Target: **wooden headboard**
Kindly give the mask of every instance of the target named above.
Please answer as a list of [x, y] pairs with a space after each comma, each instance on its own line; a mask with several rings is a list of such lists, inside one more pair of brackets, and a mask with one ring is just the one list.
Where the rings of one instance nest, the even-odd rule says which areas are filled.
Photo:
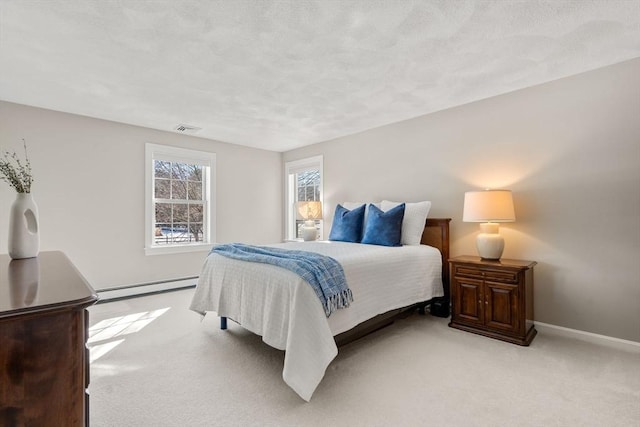
[[449, 249], [449, 224], [451, 220], [450, 218], [427, 218], [421, 241], [420, 243], [438, 248], [440, 250], [442, 257], [442, 274], [445, 304], [448, 307], [450, 299], [450, 287], [449, 266], [448, 261], [450, 256]]

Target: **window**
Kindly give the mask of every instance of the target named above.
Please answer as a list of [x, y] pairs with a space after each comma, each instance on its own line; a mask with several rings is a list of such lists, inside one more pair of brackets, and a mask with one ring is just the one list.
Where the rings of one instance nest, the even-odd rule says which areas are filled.
[[[302, 237], [301, 231], [304, 221], [296, 216], [296, 203], [300, 201], [322, 201], [323, 165], [323, 156], [316, 156], [309, 158], [285, 163], [285, 180], [286, 184], [285, 205], [286, 220], [285, 239], [294, 240]], [[315, 220], [319, 235], [323, 236], [323, 220]]]
[[215, 238], [215, 206], [213, 192], [215, 185], [215, 154], [211, 153], [146, 143], [146, 204], [145, 251], [147, 255], [166, 253], [209, 250]]

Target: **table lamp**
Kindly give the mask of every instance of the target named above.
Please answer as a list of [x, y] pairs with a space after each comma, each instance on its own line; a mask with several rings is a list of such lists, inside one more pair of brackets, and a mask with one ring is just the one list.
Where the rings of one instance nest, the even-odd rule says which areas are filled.
[[318, 233], [316, 227], [315, 220], [322, 219], [322, 205], [320, 201], [302, 201], [297, 203], [297, 218], [305, 221], [302, 231], [302, 236], [304, 241], [316, 241]]
[[479, 222], [481, 231], [476, 238], [476, 245], [478, 253], [483, 259], [494, 260], [499, 260], [503, 252], [504, 246], [504, 239], [499, 233], [499, 222], [515, 222], [515, 216], [513, 200], [511, 191], [507, 190], [485, 190], [483, 191], [470, 191], [465, 193], [463, 213], [463, 222]]

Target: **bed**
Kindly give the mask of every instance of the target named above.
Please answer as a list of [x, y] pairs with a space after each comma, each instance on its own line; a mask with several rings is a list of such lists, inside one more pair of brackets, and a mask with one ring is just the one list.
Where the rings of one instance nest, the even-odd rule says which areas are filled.
[[432, 315], [447, 317], [449, 308], [449, 277], [447, 260], [449, 256], [449, 219], [430, 219], [426, 221], [420, 245], [413, 246], [389, 247], [340, 242], [292, 242], [268, 246], [316, 252], [336, 258], [343, 267], [354, 300], [348, 308], [337, 310], [328, 319], [311, 286], [294, 273], [276, 266], [232, 259], [213, 253], [207, 257], [189, 309], [204, 315], [211, 311], [220, 316], [222, 330], [227, 328], [227, 317], [261, 337], [266, 344], [286, 352], [282, 379], [302, 398], [308, 402], [324, 375], [326, 368], [338, 353], [338, 347], [387, 325], [407, 311], [429, 307]]

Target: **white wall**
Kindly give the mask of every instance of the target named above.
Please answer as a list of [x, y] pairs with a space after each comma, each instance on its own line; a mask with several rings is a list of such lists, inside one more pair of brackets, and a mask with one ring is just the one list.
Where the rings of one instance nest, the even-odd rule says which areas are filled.
[[[41, 235], [41, 250], [63, 250], [96, 289], [198, 275], [207, 252], [165, 255], [144, 256], [144, 145], [149, 142], [213, 152], [217, 153], [217, 242], [239, 241], [262, 243], [278, 241], [282, 234], [282, 169], [281, 154], [166, 132], [9, 103], [0, 101], [0, 145], [21, 151], [21, 137], [27, 141], [34, 177], [33, 194], [39, 208]], [[0, 253], [7, 253], [8, 212], [15, 193], [3, 181], [0, 185]]]
[[444, 111], [284, 153], [284, 162], [320, 154], [324, 155], [325, 235], [329, 232], [335, 204], [344, 201], [376, 201], [384, 199], [433, 202], [430, 217], [452, 217], [452, 255], [476, 254], [474, 243], [478, 225], [461, 222], [464, 191], [486, 188], [513, 189], [517, 222], [500, 226], [506, 241], [504, 257], [535, 260], [535, 318], [541, 322], [640, 342], [640, 77], [640, 59], [631, 61]]

